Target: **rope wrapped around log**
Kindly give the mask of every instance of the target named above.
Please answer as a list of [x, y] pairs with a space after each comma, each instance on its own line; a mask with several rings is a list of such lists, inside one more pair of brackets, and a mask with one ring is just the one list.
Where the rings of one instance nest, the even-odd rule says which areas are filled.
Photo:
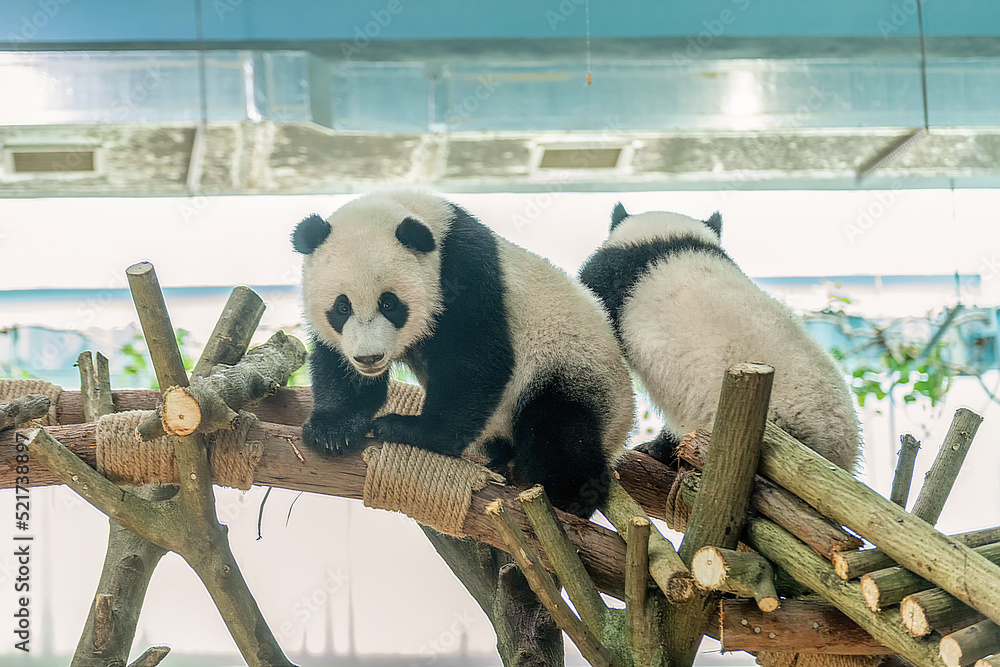
[[[470, 506], [472, 493], [481, 489], [491, 482], [503, 484], [504, 478], [484, 467], [462, 458], [447, 456], [402, 444], [386, 443], [380, 446], [368, 447], [362, 455], [368, 467], [364, 488], [364, 504], [369, 507], [401, 512], [438, 531], [452, 536], [463, 537], [462, 527]], [[415, 415], [420, 414], [424, 399], [424, 392], [419, 386], [396, 382], [390, 382], [386, 403], [375, 416], [388, 414]]]
[[[102, 416], [97, 424], [96, 435], [96, 468], [106, 477], [118, 485], [174, 484], [178, 483], [178, 471], [171, 437], [162, 437], [143, 442], [135, 438], [135, 427], [153, 411], [130, 411]], [[252, 486], [255, 470], [263, 452], [262, 442], [246, 442], [250, 429], [256, 421], [256, 415], [241, 410], [234, 429], [214, 432], [205, 436], [209, 447], [209, 458], [214, 484], [247, 490]]]
[[50, 399], [50, 405], [46, 417], [43, 421], [43, 426], [54, 426], [58, 424], [56, 413], [59, 395], [63, 392], [62, 387], [43, 380], [31, 379], [0, 379], [0, 403], [35, 394], [40, 394]]

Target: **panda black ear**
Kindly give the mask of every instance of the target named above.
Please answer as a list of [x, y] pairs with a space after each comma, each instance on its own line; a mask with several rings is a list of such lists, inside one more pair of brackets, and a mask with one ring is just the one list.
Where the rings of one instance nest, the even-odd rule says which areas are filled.
[[629, 215], [622, 203], [618, 202], [615, 206], [612, 213], [610, 231], [612, 231]]
[[317, 214], [312, 214], [301, 221], [296, 227], [292, 235], [292, 242], [294, 250], [303, 254], [310, 254], [326, 240], [331, 230], [329, 223]]
[[402, 245], [414, 251], [422, 253], [427, 253], [433, 251], [436, 247], [436, 242], [430, 229], [425, 225], [419, 221], [410, 217], [406, 217], [398, 226], [395, 233], [396, 237]]
[[722, 223], [721, 214], [717, 211], [704, 223], [715, 232], [717, 236], [721, 239]]

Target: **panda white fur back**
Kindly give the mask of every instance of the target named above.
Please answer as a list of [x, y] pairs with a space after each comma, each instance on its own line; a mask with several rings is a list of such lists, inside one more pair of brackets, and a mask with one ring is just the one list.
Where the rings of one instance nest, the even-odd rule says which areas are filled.
[[[452, 455], [463, 455], [513, 475], [516, 484], [543, 483], [556, 506], [587, 517], [605, 497], [609, 464], [622, 452], [635, 415], [630, 379], [606, 314], [592, 293], [543, 259], [499, 237], [464, 210], [436, 196], [417, 192], [394, 191], [367, 195], [344, 205], [326, 220], [314, 215], [302, 221], [293, 234], [294, 249], [304, 253], [303, 292], [305, 312], [315, 343], [310, 357], [315, 409], [303, 429], [303, 439], [319, 450], [336, 454], [363, 447], [363, 436], [370, 431], [379, 439], [408, 444]], [[372, 420], [385, 399], [389, 365], [399, 360], [412, 368], [427, 393], [421, 416], [388, 415]]]
[[790, 309], [758, 288], [720, 248], [721, 220], [717, 213], [706, 223], [676, 213], [652, 212], [631, 216], [619, 205], [615, 210], [610, 238], [581, 268], [581, 277], [604, 301], [609, 308], [624, 353], [668, 423], [661, 447], [670, 448], [688, 431], [712, 428], [724, 372], [732, 364], [745, 361], [766, 363], [776, 367], [768, 417], [818, 453], [853, 473], [860, 449], [860, 427], [848, 386], [832, 358], [809, 336], [802, 322]]

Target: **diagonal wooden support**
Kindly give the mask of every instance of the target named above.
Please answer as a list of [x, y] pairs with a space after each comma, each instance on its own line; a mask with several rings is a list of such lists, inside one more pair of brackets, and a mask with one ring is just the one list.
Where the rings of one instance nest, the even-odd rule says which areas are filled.
[[[127, 659], [134, 637], [143, 602], [153, 571], [167, 550], [143, 538], [109, 518], [109, 535], [107, 551], [95, 598], [73, 657], [71, 667], [101, 667], [111, 664], [123, 664]], [[97, 352], [95, 363], [90, 351], [81, 354], [77, 362], [81, 378], [81, 390], [84, 400], [84, 418], [95, 423], [101, 416], [114, 412], [110, 380], [109, 362], [105, 356]], [[162, 500], [172, 496], [177, 489], [173, 487], [143, 487], [133, 490], [136, 497], [152, 501]]]
[[770, 423], [765, 434], [761, 460], [761, 472], [807, 501], [822, 513], [852, 529], [881, 548], [902, 566], [917, 572], [994, 621], [1000, 619], [1000, 568], [966, 546], [942, 534], [920, 518], [915, 517], [810, 450]]
[[597, 589], [584, 567], [575, 549], [564, 533], [553, 508], [543, 488], [537, 485], [519, 494], [518, 498], [551, 565], [581, 618], [591, 632], [599, 638], [602, 634], [608, 609], [601, 599]]
[[498, 530], [508, 549], [527, 579], [532, 589], [552, 615], [556, 622], [576, 644], [585, 658], [595, 667], [617, 667], [621, 663], [570, 609], [563, 600], [550, 574], [546, 571], [533, 547], [528, 544], [522, 531], [506, 511], [502, 500], [496, 500], [487, 507], [486, 512]]

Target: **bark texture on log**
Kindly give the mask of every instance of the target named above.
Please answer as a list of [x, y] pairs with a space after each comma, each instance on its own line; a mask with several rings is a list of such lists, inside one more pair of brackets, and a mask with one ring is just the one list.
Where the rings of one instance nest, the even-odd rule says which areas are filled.
[[50, 399], [40, 394], [32, 394], [0, 403], [0, 431], [29, 422], [35, 419], [43, 418], [47, 414], [51, 404]]
[[867, 632], [828, 602], [813, 600], [785, 600], [777, 611], [767, 613], [760, 611], [753, 601], [724, 599], [721, 608], [721, 642], [723, 651], [738, 650], [751, 652], [766, 651], [844, 655], [875, 655], [895, 653], [878, 642]]

